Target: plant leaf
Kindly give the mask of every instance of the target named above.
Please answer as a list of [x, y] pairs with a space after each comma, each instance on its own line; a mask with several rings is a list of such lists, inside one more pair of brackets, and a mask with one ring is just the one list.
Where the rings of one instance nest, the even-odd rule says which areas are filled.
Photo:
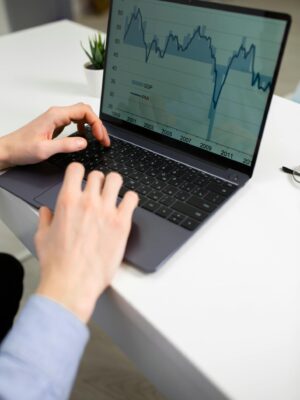
[[88, 39], [89, 43], [90, 53], [86, 50], [81, 41], [81, 46], [90, 61], [92, 65], [95, 69], [101, 69], [104, 67], [105, 49], [106, 45], [104, 39], [102, 42], [102, 38], [100, 32], [97, 34], [95, 34], [95, 36]]

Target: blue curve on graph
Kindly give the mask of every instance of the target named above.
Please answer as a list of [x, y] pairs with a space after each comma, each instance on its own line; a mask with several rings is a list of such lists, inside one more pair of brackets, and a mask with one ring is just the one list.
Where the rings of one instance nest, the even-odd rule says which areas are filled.
[[205, 35], [206, 27], [197, 26], [192, 35], [187, 35], [184, 39], [183, 44], [180, 44], [179, 37], [171, 31], [167, 37], [164, 48], [159, 47], [159, 39], [155, 35], [151, 43], [147, 43], [145, 38], [146, 24], [143, 20], [141, 9], [135, 7], [130, 19], [127, 21], [123, 41], [127, 44], [145, 49], [145, 62], [148, 63], [152, 51], [162, 59], [167, 55], [172, 55], [207, 63], [212, 65], [212, 73], [214, 81], [214, 88], [208, 117], [210, 122], [208, 132], [207, 140], [211, 139], [217, 106], [223, 89], [226, 83], [230, 70], [234, 70], [250, 74], [252, 87], [257, 86], [257, 89], [265, 92], [271, 89], [272, 82], [272, 78], [256, 73], [254, 69], [256, 53], [256, 47], [253, 43], [247, 52], [244, 38], [240, 47], [230, 58], [227, 66], [217, 64], [216, 49], [212, 43], [212, 37]]

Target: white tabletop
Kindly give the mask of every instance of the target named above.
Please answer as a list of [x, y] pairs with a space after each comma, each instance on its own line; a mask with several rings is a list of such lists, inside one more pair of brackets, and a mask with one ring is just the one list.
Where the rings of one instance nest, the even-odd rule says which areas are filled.
[[[152, 275], [145, 275], [128, 266], [123, 267], [114, 281], [106, 302], [114, 302], [124, 322], [130, 319], [141, 332], [151, 327], [153, 337], [149, 339], [157, 353], [164, 350], [160, 347], [167, 343], [199, 373], [199, 382], [204, 375], [209, 382], [230, 398], [248, 400], [300, 400], [300, 281], [299, 248], [300, 204], [300, 186], [296, 187], [286, 175], [278, 170], [282, 165], [293, 166], [300, 164], [300, 106], [278, 97], [274, 97], [255, 172], [250, 182], [236, 195], [180, 250], [176, 253], [160, 271]], [[82, 101], [89, 102], [98, 113], [99, 100], [88, 96], [82, 68], [85, 58], [80, 46], [80, 40], [85, 41], [90, 30], [70, 22], [64, 21], [0, 38], [0, 86], [1, 134], [6, 133], [20, 126], [52, 105], [62, 105]], [[1, 190], [0, 195], [0, 215], [32, 250], [32, 238], [37, 218], [35, 211]], [[188, 387], [188, 379], [182, 370], [184, 382], [174, 379], [174, 387]], [[143, 344], [137, 343], [141, 360]], [[199, 391], [199, 399], [207, 397]], [[164, 394], [172, 393], [163, 387]], [[155, 383], [160, 386], [159, 378]]]

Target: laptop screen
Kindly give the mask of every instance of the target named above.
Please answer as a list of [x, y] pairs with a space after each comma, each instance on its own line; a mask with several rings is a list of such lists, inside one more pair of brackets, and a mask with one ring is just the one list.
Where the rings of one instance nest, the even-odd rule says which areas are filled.
[[280, 55], [288, 21], [268, 16], [262, 12], [260, 15], [223, 9], [200, 2], [189, 2], [195, 5], [174, 2], [154, 0], [114, 0], [112, 5], [106, 68], [101, 110], [105, 114], [172, 139], [248, 166], [251, 166], [257, 150], [257, 146], [264, 123]]

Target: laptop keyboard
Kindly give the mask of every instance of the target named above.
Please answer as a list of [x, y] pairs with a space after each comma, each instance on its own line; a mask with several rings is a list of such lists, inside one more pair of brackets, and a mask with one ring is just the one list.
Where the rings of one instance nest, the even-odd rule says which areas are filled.
[[138, 193], [140, 198], [139, 206], [186, 229], [193, 231], [219, 206], [236, 190], [237, 186], [200, 171], [111, 136], [111, 147], [107, 149], [102, 147], [99, 142], [94, 139], [89, 140], [88, 146], [85, 150], [75, 153], [57, 154], [49, 160], [60, 167], [65, 167], [70, 163], [75, 161], [83, 164], [86, 169], [86, 174], [93, 170], [99, 170], [106, 174], [115, 171], [122, 175], [124, 181], [119, 196], [123, 197], [128, 190], [132, 190]]

